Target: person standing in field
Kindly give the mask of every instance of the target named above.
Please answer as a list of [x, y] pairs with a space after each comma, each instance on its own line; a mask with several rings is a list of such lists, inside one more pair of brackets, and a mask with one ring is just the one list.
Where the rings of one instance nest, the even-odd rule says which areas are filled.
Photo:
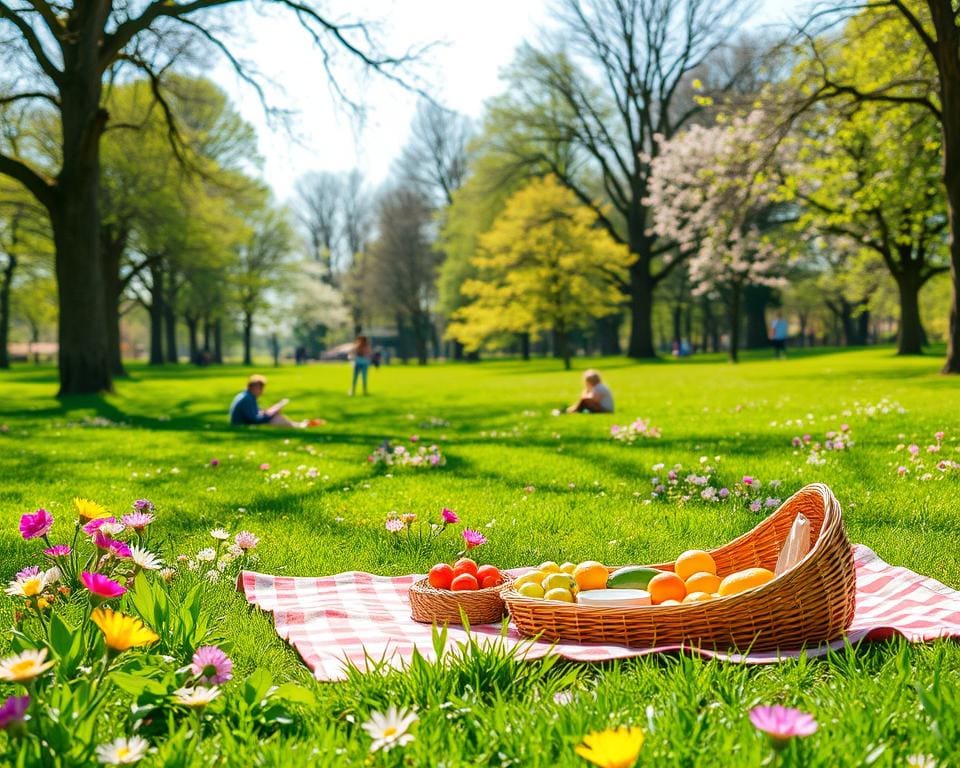
[[587, 412], [592, 413], [612, 413], [614, 409], [613, 395], [610, 389], [602, 382], [599, 372], [594, 369], [589, 369], [583, 373], [584, 389], [578, 401], [567, 408], [567, 413]]
[[786, 357], [786, 344], [789, 337], [789, 325], [787, 321], [780, 312], [777, 312], [770, 326], [769, 334], [769, 338], [774, 349], [775, 355], [778, 359]]
[[362, 377], [362, 385], [363, 395], [368, 395], [367, 385], [368, 371], [371, 363], [372, 353], [372, 347], [367, 337], [363, 335], [357, 336], [350, 354], [353, 366], [352, 382], [349, 396], [355, 396], [358, 377]]

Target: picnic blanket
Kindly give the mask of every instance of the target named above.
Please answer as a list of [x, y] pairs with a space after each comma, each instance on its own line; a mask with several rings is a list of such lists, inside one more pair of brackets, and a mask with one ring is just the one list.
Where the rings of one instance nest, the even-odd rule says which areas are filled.
[[[237, 585], [252, 605], [273, 613], [277, 634], [295, 648], [319, 681], [344, 680], [346, 664], [368, 670], [368, 659], [400, 668], [411, 659], [415, 647], [424, 658], [434, 660], [433, 627], [411, 620], [407, 588], [422, 576], [383, 577], [360, 572], [348, 572], [320, 578], [273, 576], [243, 570]], [[889, 564], [864, 545], [853, 546], [856, 569], [856, 613], [845, 639], [804, 649], [808, 656], [819, 656], [850, 643], [901, 636], [914, 643], [941, 638], [960, 638], [960, 593], [935, 580]], [[740, 654], [720, 652], [683, 645], [663, 645], [650, 648], [634, 648], [613, 644], [560, 642], [555, 644], [522, 638], [511, 625], [503, 638], [501, 624], [470, 627], [472, 637], [499, 641], [511, 648], [523, 642], [522, 653], [528, 660], [554, 653], [572, 661], [597, 662], [671, 651], [684, 651], [741, 663], [766, 664], [801, 655], [801, 649]], [[468, 640], [467, 632], [457, 625], [448, 628], [448, 647]]]

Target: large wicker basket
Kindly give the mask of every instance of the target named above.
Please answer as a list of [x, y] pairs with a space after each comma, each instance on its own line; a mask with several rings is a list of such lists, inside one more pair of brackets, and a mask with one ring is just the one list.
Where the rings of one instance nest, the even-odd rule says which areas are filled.
[[412, 618], [420, 623], [454, 624], [463, 624], [461, 610], [471, 625], [487, 624], [500, 622], [507, 612], [502, 595], [512, 584], [512, 578], [503, 573], [504, 582], [496, 586], [477, 590], [454, 591], [433, 588], [427, 579], [422, 579], [411, 585], [408, 591], [411, 607]]
[[[682, 605], [629, 608], [606, 608], [562, 603], [524, 597], [510, 589], [503, 596], [515, 626], [522, 635], [558, 641], [617, 643], [637, 648], [679, 643], [706, 648], [750, 650], [792, 649], [839, 638], [852, 620], [855, 604], [855, 574], [851, 547], [842, 522], [840, 505], [827, 486], [815, 483], [800, 490], [751, 531], [712, 552], [720, 577], [752, 566], [773, 569], [796, 516], [801, 511], [810, 521], [813, 544], [810, 552], [798, 565], [767, 584], [738, 595]], [[673, 570], [673, 563], [653, 566], [665, 570]]]

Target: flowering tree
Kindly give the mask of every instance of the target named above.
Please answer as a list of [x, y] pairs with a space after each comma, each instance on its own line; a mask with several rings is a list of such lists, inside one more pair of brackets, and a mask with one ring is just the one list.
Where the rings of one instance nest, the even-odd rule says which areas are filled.
[[777, 144], [763, 130], [764, 114], [756, 110], [747, 117], [709, 127], [694, 126], [670, 140], [661, 142], [659, 155], [654, 159], [648, 201], [654, 210], [653, 229], [657, 235], [676, 241], [680, 255], [690, 255], [688, 267], [695, 295], [719, 294], [727, 304], [731, 324], [730, 359], [737, 361], [741, 302], [744, 287], [749, 284], [779, 285], [783, 258], [780, 251], [766, 234], [777, 220], [776, 181], [766, 170]]

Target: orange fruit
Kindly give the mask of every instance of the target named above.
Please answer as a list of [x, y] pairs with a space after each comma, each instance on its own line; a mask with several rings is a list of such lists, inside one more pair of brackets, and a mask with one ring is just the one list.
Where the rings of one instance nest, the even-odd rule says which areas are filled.
[[582, 590], [604, 589], [606, 587], [609, 574], [608, 570], [602, 563], [595, 561], [585, 561], [576, 566], [573, 572], [573, 577], [576, 582], [578, 587]]
[[685, 597], [682, 602], [685, 603], [708, 601], [712, 599], [711, 595], [709, 593], [701, 591], [692, 592]]
[[716, 574], [717, 570], [716, 564], [712, 556], [707, 552], [700, 550], [688, 550], [680, 555], [677, 559], [674, 569], [677, 575], [684, 581], [694, 574], [701, 572]]
[[763, 585], [774, 579], [776, 574], [765, 568], [750, 568], [729, 575], [723, 579], [717, 591], [722, 596], [734, 595]]
[[721, 578], [714, 574], [700, 571], [694, 574], [685, 580], [685, 583], [688, 593], [701, 592], [713, 593], [717, 591], [721, 582]]
[[667, 600], [682, 600], [687, 596], [687, 591], [684, 583], [682, 579], [674, 573], [665, 572], [653, 577], [648, 584], [647, 590], [650, 594], [652, 604], [658, 605]]

